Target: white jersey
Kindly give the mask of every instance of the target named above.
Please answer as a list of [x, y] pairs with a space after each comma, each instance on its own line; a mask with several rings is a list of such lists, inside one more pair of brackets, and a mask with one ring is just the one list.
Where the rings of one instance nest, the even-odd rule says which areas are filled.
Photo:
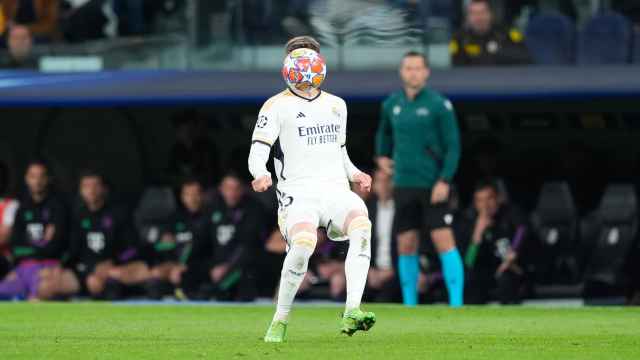
[[273, 145], [275, 154], [274, 167], [278, 181], [278, 190], [283, 191], [290, 191], [294, 189], [307, 189], [329, 188], [349, 189], [349, 181], [358, 170], [350, 161], [345, 149], [347, 120], [346, 102], [342, 99], [322, 90], [314, 99], [303, 98], [288, 89], [267, 100], [261, 109], [252, 137], [252, 153], [249, 159], [249, 169], [255, 178], [267, 174], [264, 157], [254, 156], [258, 151], [256, 147], [267, 149]]

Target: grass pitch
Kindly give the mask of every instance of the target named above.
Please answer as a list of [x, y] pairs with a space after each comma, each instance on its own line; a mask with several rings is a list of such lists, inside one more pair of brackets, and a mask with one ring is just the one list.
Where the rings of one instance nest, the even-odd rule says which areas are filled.
[[420, 307], [411, 309], [389, 305], [365, 307], [377, 313], [378, 323], [370, 332], [357, 334], [350, 338], [338, 334], [340, 307], [295, 307], [288, 331], [288, 343], [275, 345], [262, 343], [262, 338], [272, 315], [272, 307], [258, 306], [191, 306], [165, 305], [153, 306], [89, 303], [53, 304], [9, 304], [0, 304], [0, 359], [310, 359], [318, 360], [375, 359], [537, 359], [640, 359], [640, 309], [626, 308], [603, 308], [551, 309], [524, 307], [468, 307], [455, 311], [444, 307]]

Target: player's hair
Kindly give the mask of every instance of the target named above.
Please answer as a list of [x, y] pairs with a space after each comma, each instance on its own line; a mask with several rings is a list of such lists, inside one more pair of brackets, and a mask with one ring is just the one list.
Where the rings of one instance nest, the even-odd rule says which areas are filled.
[[425, 67], [429, 68], [429, 63], [427, 57], [421, 52], [413, 50], [412, 50], [410, 51], [409, 51], [404, 54], [402, 59], [404, 60], [405, 58], [412, 57], [419, 57], [423, 60]]
[[227, 178], [234, 179], [243, 184], [245, 184], [245, 179], [237, 172], [233, 170], [230, 170], [224, 174], [220, 180], [220, 184], [221, 183]]
[[291, 39], [286, 43], [285, 49], [285, 53], [288, 54], [292, 51], [301, 48], [306, 48], [311, 49], [320, 54], [320, 46], [319, 42], [310, 36], [299, 36]]
[[180, 183], [179, 190], [181, 191], [187, 186], [194, 185], [198, 185], [202, 190], [203, 186], [202, 183], [198, 178], [194, 177], [185, 177]]
[[27, 164], [25, 168], [25, 173], [26, 173], [34, 166], [40, 166], [44, 168], [48, 176], [51, 177], [52, 173], [51, 168], [49, 164], [45, 159], [41, 158], [37, 157], [39, 158], [34, 158], [30, 160]]
[[106, 185], [106, 181], [103, 175], [98, 171], [95, 169], [87, 168], [82, 170], [79, 174], [78, 179], [78, 183], [81, 183], [83, 179], [90, 178], [96, 178], [100, 180], [103, 185]]
[[483, 190], [487, 189], [491, 189], [497, 194], [499, 191], [497, 180], [493, 178], [483, 178], [479, 180], [475, 183], [474, 189], [474, 193]]
[[492, 8], [491, 1], [487, 0], [471, 0], [469, 3], [469, 5], [474, 4], [484, 4], [490, 11]]

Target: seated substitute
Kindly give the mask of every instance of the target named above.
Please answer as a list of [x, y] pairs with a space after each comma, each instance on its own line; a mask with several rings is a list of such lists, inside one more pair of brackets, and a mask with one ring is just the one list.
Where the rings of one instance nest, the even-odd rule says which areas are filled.
[[254, 262], [258, 255], [258, 249], [262, 246], [261, 241], [266, 229], [264, 225], [264, 211], [258, 203], [247, 195], [245, 182], [237, 175], [232, 173], [224, 176], [219, 187], [219, 198], [213, 204], [210, 215], [210, 240], [212, 248], [206, 273], [207, 283], [203, 290], [219, 299], [230, 300], [252, 300], [255, 296], [256, 287], [255, 282], [255, 270]]
[[34, 300], [43, 300], [50, 299], [55, 296], [49, 280], [54, 274], [60, 274], [59, 264], [67, 247], [65, 236], [67, 221], [67, 210], [62, 200], [50, 190], [50, 182], [49, 169], [43, 161], [37, 160], [30, 163], [27, 167], [25, 178], [27, 189], [27, 194], [20, 198], [20, 205], [16, 213], [10, 240], [11, 254], [15, 268], [0, 283], [0, 299], [20, 298]]
[[467, 279], [465, 293], [466, 297], [465, 301], [474, 304], [487, 303], [491, 299], [490, 294], [495, 289], [498, 301], [503, 304], [514, 304], [519, 302], [519, 291], [523, 281], [524, 271], [522, 265], [522, 255], [527, 233], [526, 219], [512, 205], [502, 204], [498, 201], [498, 188], [494, 180], [482, 180], [475, 187], [472, 210], [460, 220], [459, 227], [461, 234], [460, 239], [468, 244], [466, 248], [464, 259], [467, 270]]
[[388, 302], [393, 301], [399, 285], [396, 280], [396, 276], [393, 264], [397, 255], [394, 251], [394, 240], [393, 223], [395, 215], [395, 204], [393, 198], [393, 186], [391, 176], [383, 171], [379, 169], [375, 171], [372, 187], [374, 196], [366, 202], [369, 214], [372, 220], [372, 236], [371, 240], [372, 260], [372, 265], [369, 270], [367, 285], [367, 295], [375, 300]]
[[204, 207], [204, 196], [202, 186], [198, 180], [193, 178], [183, 181], [180, 190], [180, 206], [171, 216], [165, 225], [160, 241], [154, 245], [150, 255], [151, 277], [147, 284], [148, 295], [154, 299], [160, 298], [164, 295], [172, 293], [174, 288], [182, 290], [176, 293], [179, 297], [194, 290], [197, 285], [197, 281], [194, 277], [203, 265], [203, 254], [210, 253], [208, 237], [210, 228], [210, 217]]
[[[137, 248], [138, 244], [137, 233], [133, 226], [129, 212], [119, 205], [113, 203], [109, 200], [107, 187], [103, 177], [99, 173], [92, 171], [85, 171], [79, 178], [79, 190], [82, 203], [72, 217], [71, 254], [69, 263], [74, 275], [69, 283], [69, 277], [65, 275], [65, 281], [60, 282], [63, 288], [59, 292], [74, 293], [78, 292], [85, 293], [94, 298], [110, 300], [121, 298], [126, 286], [140, 285], [149, 278], [149, 271], [147, 266], [139, 257]], [[66, 270], [63, 275], [70, 274], [72, 271]]]
[[511, 65], [531, 63], [528, 50], [524, 43], [524, 35], [516, 29], [507, 29], [494, 23], [492, 10], [489, 0], [471, 0], [466, 8], [466, 19], [464, 27], [454, 34], [449, 46], [453, 66]]

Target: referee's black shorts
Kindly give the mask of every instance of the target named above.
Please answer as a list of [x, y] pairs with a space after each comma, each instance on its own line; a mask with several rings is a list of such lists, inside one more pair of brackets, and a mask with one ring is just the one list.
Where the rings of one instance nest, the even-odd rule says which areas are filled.
[[394, 190], [395, 213], [394, 224], [394, 230], [396, 234], [411, 230], [425, 231], [429, 232], [436, 229], [445, 228], [450, 228], [453, 220], [453, 215], [448, 202], [444, 202], [435, 204], [431, 204], [431, 189], [426, 188], [396, 187]]

